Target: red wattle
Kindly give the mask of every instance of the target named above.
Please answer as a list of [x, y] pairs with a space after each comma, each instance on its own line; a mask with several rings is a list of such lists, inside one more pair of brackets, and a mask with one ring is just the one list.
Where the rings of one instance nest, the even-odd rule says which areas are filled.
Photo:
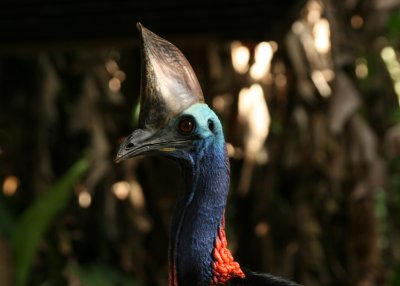
[[227, 243], [225, 229], [225, 223], [223, 217], [221, 224], [221, 226], [217, 235], [213, 252], [213, 257], [212, 270], [213, 276], [210, 282], [209, 286], [219, 286], [226, 285], [228, 281], [234, 277], [244, 278], [245, 275], [240, 267], [239, 263], [235, 261], [230, 251], [227, 247]]

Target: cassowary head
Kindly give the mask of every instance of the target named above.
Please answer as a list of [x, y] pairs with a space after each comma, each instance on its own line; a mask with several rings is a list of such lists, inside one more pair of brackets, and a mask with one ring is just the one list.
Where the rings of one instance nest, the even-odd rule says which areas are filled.
[[139, 128], [126, 138], [119, 150], [115, 160], [118, 162], [141, 154], [163, 155], [171, 158], [193, 160], [193, 156], [197, 156], [204, 149], [214, 145], [224, 144], [221, 124], [214, 112], [205, 104], [201, 88], [191, 66], [184, 56], [174, 45], [158, 36], [139, 24], [137, 25], [141, 35], [142, 65], [141, 90], [141, 102], [139, 120]]

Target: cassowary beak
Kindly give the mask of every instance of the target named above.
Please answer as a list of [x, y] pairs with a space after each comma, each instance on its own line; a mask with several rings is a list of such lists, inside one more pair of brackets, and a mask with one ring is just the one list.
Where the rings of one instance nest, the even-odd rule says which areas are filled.
[[128, 137], [124, 141], [121, 145], [114, 162], [119, 162], [133, 157], [141, 155], [162, 154], [167, 154], [174, 151], [190, 147], [191, 139], [189, 138], [180, 138], [173, 133], [168, 129], [162, 129], [155, 132], [147, 130], [137, 129]]
[[141, 85], [141, 100], [139, 120], [139, 129], [134, 131], [122, 144], [115, 159], [118, 162], [139, 155], [155, 152], [161, 152], [165, 153], [187, 146], [190, 140], [177, 137], [173, 132], [169, 131], [165, 128], [169, 122], [187, 108], [196, 103], [203, 103], [204, 99], [201, 88], [191, 66], [181, 51], [172, 44], [148, 30], [139, 23], [137, 24], [141, 37], [142, 64]]
[[[151, 132], [145, 131], [141, 129], [137, 129], [129, 136], [123, 141], [114, 160], [117, 163], [124, 160], [140, 155], [147, 153], [153, 149], [154, 151], [154, 144], [151, 143], [151, 139], [153, 134]], [[150, 147], [153, 146], [153, 148]]]

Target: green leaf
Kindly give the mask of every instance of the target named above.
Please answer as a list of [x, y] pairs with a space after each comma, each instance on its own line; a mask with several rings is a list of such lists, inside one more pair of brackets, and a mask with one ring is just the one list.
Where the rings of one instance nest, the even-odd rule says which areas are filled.
[[140, 111], [140, 100], [139, 98], [137, 102], [134, 106], [132, 110], [132, 126], [136, 127], [138, 126]]
[[4, 196], [0, 196], [0, 236], [3, 235], [7, 237], [9, 237], [9, 236], [12, 231], [15, 221], [14, 215], [11, 211], [7, 204], [6, 198]]
[[14, 281], [16, 286], [22, 286], [27, 285], [27, 281], [30, 269], [36, 252], [41, 242], [46, 231], [53, 219], [61, 210], [65, 208], [68, 203], [69, 199], [73, 192], [71, 190], [74, 184], [81, 178], [88, 168], [89, 165], [87, 159], [81, 159], [73, 165], [61, 179], [43, 195], [39, 198], [23, 213], [18, 221], [12, 234], [12, 243], [15, 265], [15, 273]]
[[396, 44], [397, 40], [398, 41], [400, 34], [400, 11], [394, 11], [390, 16], [387, 24], [388, 28], [388, 32], [389, 40], [390, 40], [392, 44]]
[[81, 282], [83, 286], [116, 286], [114, 285], [123, 286], [129, 286], [140, 285], [133, 280], [133, 279], [128, 277], [121, 272], [113, 268], [103, 264], [90, 264], [92, 265], [78, 266], [73, 266], [73, 273], [78, 277]]
[[283, 127], [280, 121], [278, 120], [272, 119], [271, 122], [270, 128], [270, 132], [278, 135], [282, 133], [283, 131]]
[[399, 264], [396, 270], [394, 278], [391, 284], [389, 285], [394, 286], [400, 286], [400, 266]]

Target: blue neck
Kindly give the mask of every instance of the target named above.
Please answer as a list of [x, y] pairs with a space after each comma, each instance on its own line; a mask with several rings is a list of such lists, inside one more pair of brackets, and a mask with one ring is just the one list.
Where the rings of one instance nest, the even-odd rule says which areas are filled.
[[203, 153], [190, 156], [191, 160], [180, 161], [183, 177], [183, 191], [176, 207], [172, 223], [172, 237], [170, 247], [170, 285], [178, 286], [195, 285], [208, 285], [212, 275], [211, 269], [212, 261], [212, 252], [214, 248], [215, 238], [218, 232], [224, 212], [229, 186], [229, 162], [225, 150], [225, 142], [220, 142], [219, 146], [209, 145], [203, 149]]

